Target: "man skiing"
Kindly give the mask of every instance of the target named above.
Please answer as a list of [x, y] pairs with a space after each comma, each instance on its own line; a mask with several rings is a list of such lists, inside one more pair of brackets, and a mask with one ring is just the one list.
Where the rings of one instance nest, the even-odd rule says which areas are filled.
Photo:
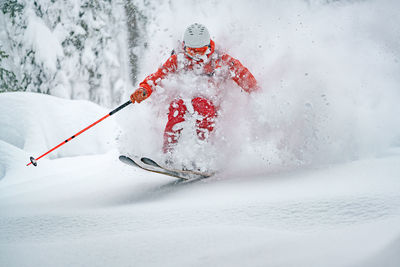
[[[200, 24], [196, 23], [189, 26], [185, 31], [182, 46], [177, 52], [173, 51], [169, 59], [154, 73], [148, 76], [139, 84], [139, 88], [132, 94], [130, 98], [133, 103], [139, 103], [148, 98], [156, 88], [170, 73], [193, 73], [207, 77], [209, 82], [215, 86], [226, 80], [231, 79], [246, 92], [250, 93], [258, 88], [256, 80], [249, 70], [245, 67], [236, 59], [223, 52], [216, 50], [214, 41], [210, 39], [210, 35], [206, 27]], [[196, 120], [195, 124], [197, 136], [200, 140], [206, 140], [214, 128], [215, 119], [217, 115], [217, 109], [211, 100], [200, 95], [192, 98], [190, 103], [186, 103], [182, 98], [177, 98], [169, 104], [168, 122], [165, 127], [164, 134], [163, 152], [166, 153], [172, 151], [174, 146], [178, 141], [182, 130], [180, 123], [184, 122], [188, 115], [195, 115]], [[195, 113], [190, 114], [189, 110]], [[191, 105], [190, 109], [187, 105]]]

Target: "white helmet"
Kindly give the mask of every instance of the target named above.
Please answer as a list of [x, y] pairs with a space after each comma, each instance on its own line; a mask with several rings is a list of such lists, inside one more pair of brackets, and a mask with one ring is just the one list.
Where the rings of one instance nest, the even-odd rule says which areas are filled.
[[187, 28], [184, 34], [184, 39], [183, 37], [184, 45], [191, 48], [198, 48], [206, 46], [210, 44], [210, 35], [207, 29], [204, 25], [196, 23], [194, 23]]

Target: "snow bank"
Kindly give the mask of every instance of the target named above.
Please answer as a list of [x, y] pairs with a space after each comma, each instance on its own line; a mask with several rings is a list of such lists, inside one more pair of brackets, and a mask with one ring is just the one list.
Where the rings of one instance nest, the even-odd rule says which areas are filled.
[[[0, 96], [0, 177], [4, 176], [7, 169], [12, 165], [21, 165], [29, 162], [29, 156], [38, 157], [60, 143], [108, 113], [109, 112], [92, 103], [87, 101], [76, 101], [66, 100], [47, 95], [31, 93], [2, 93]], [[105, 153], [114, 147], [116, 125], [111, 118], [105, 121], [84, 133], [75, 139], [49, 154], [47, 157], [51, 159], [81, 155]]]
[[[139, 80], [152, 73], [167, 59], [171, 50], [182, 37], [185, 28], [194, 21], [207, 25], [216, 45], [238, 59], [253, 72], [262, 87], [260, 92], [251, 96], [241, 93], [237, 86], [227, 86], [228, 93], [222, 95], [221, 115], [217, 124], [216, 143], [219, 159], [241, 169], [246, 166], [267, 170], [351, 160], [375, 155], [389, 147], [400, 144], [400, 108], [399, 104], [400, 38], [398, 28], [400, 21], [397, 11], [400, 7], [398, 1], [338, 1], [328, 4], [323, 1], [254, 1], [248, 2], [211, 1], [173, 1], [154, 4], [154, 16], [149, 21], [148, 32], [149, 38], [148, 49], [141, 59], [142, 70]], [[133, 132], [129, 130], [130, 139], [139, 141], [124, 143], [125, 147], [145, 147], [143, 153], [160, 150], [163, 130], [166, 120], [167, 103], [159, 101], [171, 91], [166, 90], [156, 93], [136, 109], [140, 117], [136, 117], [138, 129]], [[198, 157], [199, 153], [189, 154], [184, 157]], [[215, 153], [206, 156], [215, 158]], [[181, 90], [192, 90], [186, 87]]]

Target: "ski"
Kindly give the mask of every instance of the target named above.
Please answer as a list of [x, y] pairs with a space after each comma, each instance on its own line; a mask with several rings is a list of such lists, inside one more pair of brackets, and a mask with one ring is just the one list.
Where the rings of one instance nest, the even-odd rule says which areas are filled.
[[188, 180], [189, 178], [182, 175], [182, 176], [177, 173], [166, 171], [160, 168], [159, 169], [155, 168], [147, 167], [142, 165], [133, 159], [127, 156], [121, 155], [120, 157], [119, 155], [119, 160], [124, 163], [132, 166], [137, 167], [143, 170], [160, 174], [169, 176], [180, 179]]
[[184, 174], [200, 176], [202, 178], [207, 178], [213, 175], [215, 174], [213, 173], [209, 173], [192, 170], [179, 170], [170, 168], [163, 166], [162, 166], [155, 161], [151, 159], [146, 157], [142, 157], [140, 160], [147, 165], [162, 169], [168, 171], [180, 173]]
[[[133, 159], [132, 158], [127, 156], [121, 155], [120, 157], [119, 155], [119, 160], [126, 164], [137, 167], [144, 170], [156, 173], [173, 177], [184, 180], [192, 180], [205, 178], [209, 177], [209, 176], [198, 174], [200, 173], [193, 173], [188, 171], [172, 170], [164, 168], [156, 163], [156, 162], [150, 159], [146, 158], [149, 161], [143, 160], [147, 162], [148, 163], [143, 165], [141, 159], [137, 160]], [[147, 164], [150, 163], [152, 164]]]

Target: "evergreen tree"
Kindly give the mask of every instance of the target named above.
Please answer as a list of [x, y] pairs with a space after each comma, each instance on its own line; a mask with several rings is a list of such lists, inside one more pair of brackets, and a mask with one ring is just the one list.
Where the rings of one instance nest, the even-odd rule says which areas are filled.
[[65, 1], [43, 0], [6, 0], [1, 4], [0, 23], [1, 57], [0, 65], [1, 71], [1, 91], [28, 91], [44, 93], [72, 99], [87, 99], [106, 106], [112, 106], [120, 102], [124, 92], [130, 84], [129, 78], [128, 41], [125, 1], [97, 0]]

